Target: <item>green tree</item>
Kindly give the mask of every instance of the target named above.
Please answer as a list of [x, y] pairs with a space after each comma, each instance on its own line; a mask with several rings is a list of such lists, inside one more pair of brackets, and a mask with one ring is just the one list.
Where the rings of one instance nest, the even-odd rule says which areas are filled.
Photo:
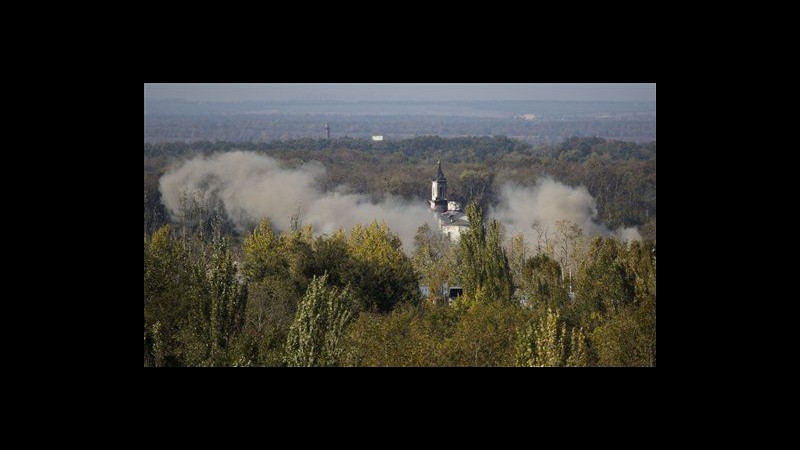
[[518, 303], [506, 302], [483, 302], [475, 301], [463, 308], [458, 308], [458, 321], [451, 336], [447, 337], [443, 343], [444, 364], [454, 366], [513, 366], [515, 362], [515, 342], [517, 338], [516, 330], [523, 328], [529, 315]]
[[458, 247], [452, 243], [449, 238], [437, 230], [432, 229], [428, 224], [422, 224], [415, 235], [415, 248], [412, 258], [412, 263], [422, 285], [430, 286], [431, 295], [434, 299], [440, 295], [440, 289], [445, 284], [456, 285], [461, 281], [458, 269], [457, 254]]
[[534, 325], [529, 333], [532, 335], [531, 357], [529, 361], [530, 366], [544, 367], [548, 366], [552, 367], [563, 366], [565, 361], [564, 327], [559, 328], [560, 317], [558, 311], [553, 311], [548, 309], [546, 316], [535, 325]]
[[315, 239], [312, 246], [313, 258], [311, 265], [309, 278], [314, 275], [328, 274], [328, 286], [344, 287], [349, 283], [354, 287], [354, 291], [357, 291], [356, 285], [358, 281], [354, 276], [357, 272], [355, 267], [356, 263], [350, 254], [349, 244], [344, 232], [340, 230], [329, 237], [325, 236], [321, 236]]
[[344, 347], [342, 343], [345, 330], [353, 315], [354, 301], [350, 289], [346, 288], [342, 290], [327, 286], [327, 274], [320, 277], [313, 278], [304, 297], [301, 301], [294, 321], [290, 328], [286, 343], [286, 361], [289, 366], [338, 366], [342, 361]]
[[633, 241], [628, 246], [625, 263], [627, 272], [632, 275], [634, 287], [634, 303], [640, 305], [648, 301], [655, 302], [656, 294], [656, 247], [654, 242], [648, 241], [643, 242]]
[[488, 301], [496, 299], [510, 300], [513, 292], [513, 280], [506, 253], [501, 244], [501, 238], [499, 224], [496, 220], [491, 220], [488, 227], [484, 226], [482, 210], [472, 202], [466, 209], [470, 229], [461, 237], [460, 242], [463, 286], [466, 294], [479, 301]]
[[528, 305], [548, 307], [553, 309], [562, 308], [567, 304], [569, 297], [567, 287], [562, 279], [562, 270], [560, 264], [545, 254], [538, 254], [525, 262], [519, 281], [521, 291], [528, 298]]
[[586, 343], [586, 336], [582, 328], [573, 328], [570, 334], [570, 340], [569, 355], [565, 364], [569, 367], [584, 367], [589, 365], [589, 358]]
[[250, 365], [281, 366], [285, 364], [284, 349], [289, 329], [294, 319], [298, 302], [293, 288], [290, 284], [274, 279], [268, 279], [248, 285], [248, 298], [245, 316], [245, 323], [241, 338], [237, 342], [237, 365]]
[[529, 313], [517, 304], [509, 302], [488, 302], [460, 301], [456, 307], [426, 302], [417, 306], [406, 304], [399, 306], [388, 314], [362, 313], [348, 329], [348, 364], [363, 366], [509, 366], [514, 364], [514, 345], [517, 329], [521, 329], [529, 317]]
[[199, 366], [222, 366], [231, 365], [236, 357], [231, 350], [235, 348], [234, 344], [244, 324], [247, 299], [247, 287], [240, 278], [232, 257], [227, 239], [222, 239], [216, 243], [208, 261], [201, 261], [195, 272], [195, 284], [199, 287], [192, 299], [187, 323], [181, 334], [184, 358], [188, 365]]
[[278, 235], [273, 231], [270, 219], [263, 219], [250, 235], [245, 238], [243, 247], [244, 251], [243, 273], [248, 281], [249, 298], [245, 318], [245, 328], [238, 344], [238, 365], [265, 365], [270, 366], [283, 365], [285, 360], [284, 349], [290, 325], [294, 319], [298, 303], [303, 296], [313, 275], [324, 273], [325, 267], [315, 267], [314, 242], [310, 226], [300, 227], [299, 216], [293, 216], [293, 228]]
[[351, 230], [348, 245], [349, 253], [353, 260], [353, 264], [347, 277], [361, 300], [363, 309], [384, 312], [391, 310], [398, 302], [418, 303], [419, 298], [419, 284], [410, 259], [402, 250], [400, 239], [392, 233], [385, 223], [374, 221], [368, 226], [357, 225]]
[[645, 366], [652, 367], [656, 366], [655, 317], [654, 307], [637, 308], [630, 306], [623, 309], [608, 319], [594, 330], [592, 339], [600, 366]]
[[261, 220], [258, 226], [244, 239], [244, 260], [243, 271], [246, 278], [249, 282], [256, 282], [264, 280], [266, 277], [275, 275], [280, 276], [285, 276], [288, 269], [288, 263], [282, 259], [278, 250], [278, 238], [273, 231], [271, 221], [267, 218]]
[[389, 313], [385, 314], [366, 312], [362, 312], [349, 328], [347, 335], [347, 364], [353, 366], [391, 367], [432, 365], [429, 359], [434, 352], [429, 345], [432, 342], [417, 332], [420, 323], [419, 310], [416, 306], [407, 303], [398, 306]]
[[528, 251], [524, 236], [522, 233], [518, 233], [511, 237], [508, 255], [509, 265], [514, 280], [518, 281], [522, 276], [527, 257]]
[[516, 355], [517, 365], [523, 366], [540, 367], [585, 366], [589, 363], [585, 343], [586, 338], [583, 329], [577, 328], [568, 332], [566, 324], [562, 321], [558, 310], [548, 309], [545, 315], [535, 322], [530, 324], [520, 335], [516, 345]]
[[587, 255], [579, 267], [576, 286], [576, 299], [569, 311], [573, 321], [580, 321], [586, 328], [593, 329], [602, 318], [616, 314], [619, 310], [633, 301], [635, 290], [634, 282], [635, 278], [628, 270], [624, 246], [617, 239], [596, 237], [591, 244]]
[[165, 224], [155, 232], [150, 239], [145, 238], [144, 253], [144, 326], [145, 360], [147, 364], [174, 366], [183, 364], [181, 353], [181, 345], [178, 338], [180, 330], [185, 327], [190, 310], [192, 298], [196, 295], [197, 287], [194, 268], [186, 245], [172, 236], [172, 227]]

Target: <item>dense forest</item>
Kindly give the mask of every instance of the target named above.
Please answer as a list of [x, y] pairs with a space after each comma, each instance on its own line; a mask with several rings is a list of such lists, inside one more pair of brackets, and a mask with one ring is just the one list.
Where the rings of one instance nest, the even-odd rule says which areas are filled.
[[[501, 136], [446, 139], [432, 136], [379, 142], [347, 138], [328, 140], [305, 139], [254, 143], [208, 142], [144, 144], [144, 366], [656, 366], [656, 143], [641, 144], [595, 138], [572, 138], [555, 145], [534, 145]], [[456, 244], [428, 225], [419, 227], [410, 251], [406, 251], [389, 225], [374, 221], [328, 235], [319, 233], [295, 216], [289, 229], [279, 230], [268, 216], [250, 230], [238, 231], [214, 205], [186, 202], [178, 214], [169, 214], [160, 199], [159, 178], [177, 163], [198, 156], [244, 149], [273, 157], [291, 168], [316, 160], [325, 167], [321, 190], [344, 186], [377, 201], [388, 195], [420, 200], [430, 196], [430, 176], [437, 160], [447, 161], [449, 197], [466, 204], [471, 229]], [[609, 236], [592, 236], [566, 221], [553, 230], [542, 230], [535, 243], [509, 233], [486, 213], [498, 199], [501, 182], [529, 185], [546, 175], [571, 185], [584, 185], [597, 202], [598, 220], [610, 227], [639, 226], [643, 241], [624, 242]], [[464, 294], [451, 301], [438, 286], [461, 286]], [[420, 286], [432, 287], [428, 298], [421, 294]]]

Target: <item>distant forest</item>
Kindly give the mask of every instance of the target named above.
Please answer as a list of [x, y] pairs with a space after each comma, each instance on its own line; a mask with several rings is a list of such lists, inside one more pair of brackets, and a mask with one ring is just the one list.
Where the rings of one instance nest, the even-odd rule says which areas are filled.
[[187, 142], [200, 141], [263, 142], [282, 140], [325, 137], [325, 123], [330, 125], [331, 137], [367, 138], [378, 134], [388, 139], [403, 139], [429, 135], [453, 137], [504, 135], [534, 144], [557, 144], [570, 137], [594, 137], [647, 143], [656, 139], [656, 118], [655, 103], [617, 102], [490, 101], [462, 102], [253, 102], [217, 103], [160, 100], [145, 102], [145, 142]]
[[[534, 144], [505, 136], [444, 138], [431, 135], [378, 142], [352, 137], [330, 139], [241, 139], [161, 143], [157, 133], [172, 133], [169, 127], [149, 129], [146, 116], [144, 164], [144, 366], [656, 366], [656, 143], [574, 136], [554, 144]], [[343, 186], [378, 201], [389, 195], [422, 200], [430, 197], [430, 182], [437, 160], [441, 160], [448, 178], [448, 196], [466, 205], [471, 230], [456, 244], [425, 224], [418, 229], [410, 252], [404, 251], [397, 236], [386, 223], [373, 222], [321, 236], [299, 217], [288, 230], [277, 230], [268, 216], [252, 229], [237, 232], [223, 213], [188, 201], [174, 217], [164, 209], [158, 181], [173, 166], [196, 156], [243, 150], [269, 155], [291, 168], [316, 160], [325, 166], [321, 190]], [[643, 241], [624, 242], [612, 237], [589, 236], [571, 223], [561, 223], [534, 243], [508, 234], [484, 213], [496, 202], [504, 181], [529, 186], [545, 175], [572, 186], [584, 185], [597, 202], [598, 221], [612, 228], [638, 225]], [[464, 295], [449, 300], [441, 285], [460, 286]], [[419, 286], [430, 286], [430, 297], [423, 297]]]
[[656, 135], [655, 120], [651, 117], [630, 116], [619, 118], [576, 118], [552, 120], [525, 120], [518, 118], [450, 117], [409, 115], [399, 116], [258, 115], [212, 116], [171, 116], [151, 115], [145, 117], [145, 142], [159, 142], [213, 140], [243, 142], [266, 142], [276, 140], [325, 137], [324, 125], [329, 122], [333, 138], [343, 137], [368, 138], [374, 135], [382, 135], [389, 139], [402, 139], [428, 135], [436, 135], [444, 137], [505, 135], [531, 143], [554, 144], [572, 136], [595, 137], [642, 142], [654, 140]]

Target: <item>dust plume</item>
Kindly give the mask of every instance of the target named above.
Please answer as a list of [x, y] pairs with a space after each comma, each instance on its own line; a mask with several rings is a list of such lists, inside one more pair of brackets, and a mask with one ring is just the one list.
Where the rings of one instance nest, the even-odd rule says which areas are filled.
[[509, 236], [521, 232], [529, 242], [536, 242], [536, 232], [531, 225], [536, 222], [553, 233], [558, 228], [557, 223], [563, 219], [576, 223], [583, 231], [584, 235], [614, 235], [623, 240], [642, 240], [637, 228], [621, 228], [613, 232], [603, 225], [596, 222], [597, 210], [595, 200], [584, 186], [572, 187], [547, 177], [539, 179], [531, 188], [511, 184], [507, 184], [501, 187], [498, 206], [490, 209], [490, 214], [506, 226]]
[[426, 222], [434, 226], [434, 218], [423, 201], [410, 202], [398, 197], [390, 197], [378, 204], [371, 203], [365, 195], [346, 193], [342, 186], [331, 192], [322, 192], [316, 183], [326, 170], [320, 163], [309, 163], [296, 168], [284, 168], [276, 159], [250, 152], [235, 151], [212, 156], [195, 158], [168, 172], [159, 180], [163, 203], [174, 217], [179, 215], [183, 194], [199, 195], [207, 201], [220, 206], [231, 221], [242, 231], [251, 229], [261, 218], [268, 217], [279, 230], [289, 229], [292, 215], [299, 213], [301, 223], [312, 223], [315, 233], [331, 234], [340, 229], [348, 230], [356, 224], [367, 225], [374, 220], [385, 221], [394, 233], [401, 238], [407, 251], [411, 248], [417, 228]]

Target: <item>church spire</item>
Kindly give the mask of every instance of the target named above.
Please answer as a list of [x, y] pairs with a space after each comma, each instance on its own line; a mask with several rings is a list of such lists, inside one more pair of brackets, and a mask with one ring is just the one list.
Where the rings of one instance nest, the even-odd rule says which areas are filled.
[[437, 173], [436, 180], [442, 180], [442, 181], [446, 180], [442, 170], [441, 167], [441, 162], [439, 159], [437, 162], [438, 167], [437, 169]]
[[446, 195], [447, 191], [447, 184], [446, 179], [441, 168], [441, 162], [440, 159], [437, 163], [437, 172], [436, 176], [432, 181], [432, 188], [430, 204], [432, 209], [442, 212], [447, 211], [447, 199]]

